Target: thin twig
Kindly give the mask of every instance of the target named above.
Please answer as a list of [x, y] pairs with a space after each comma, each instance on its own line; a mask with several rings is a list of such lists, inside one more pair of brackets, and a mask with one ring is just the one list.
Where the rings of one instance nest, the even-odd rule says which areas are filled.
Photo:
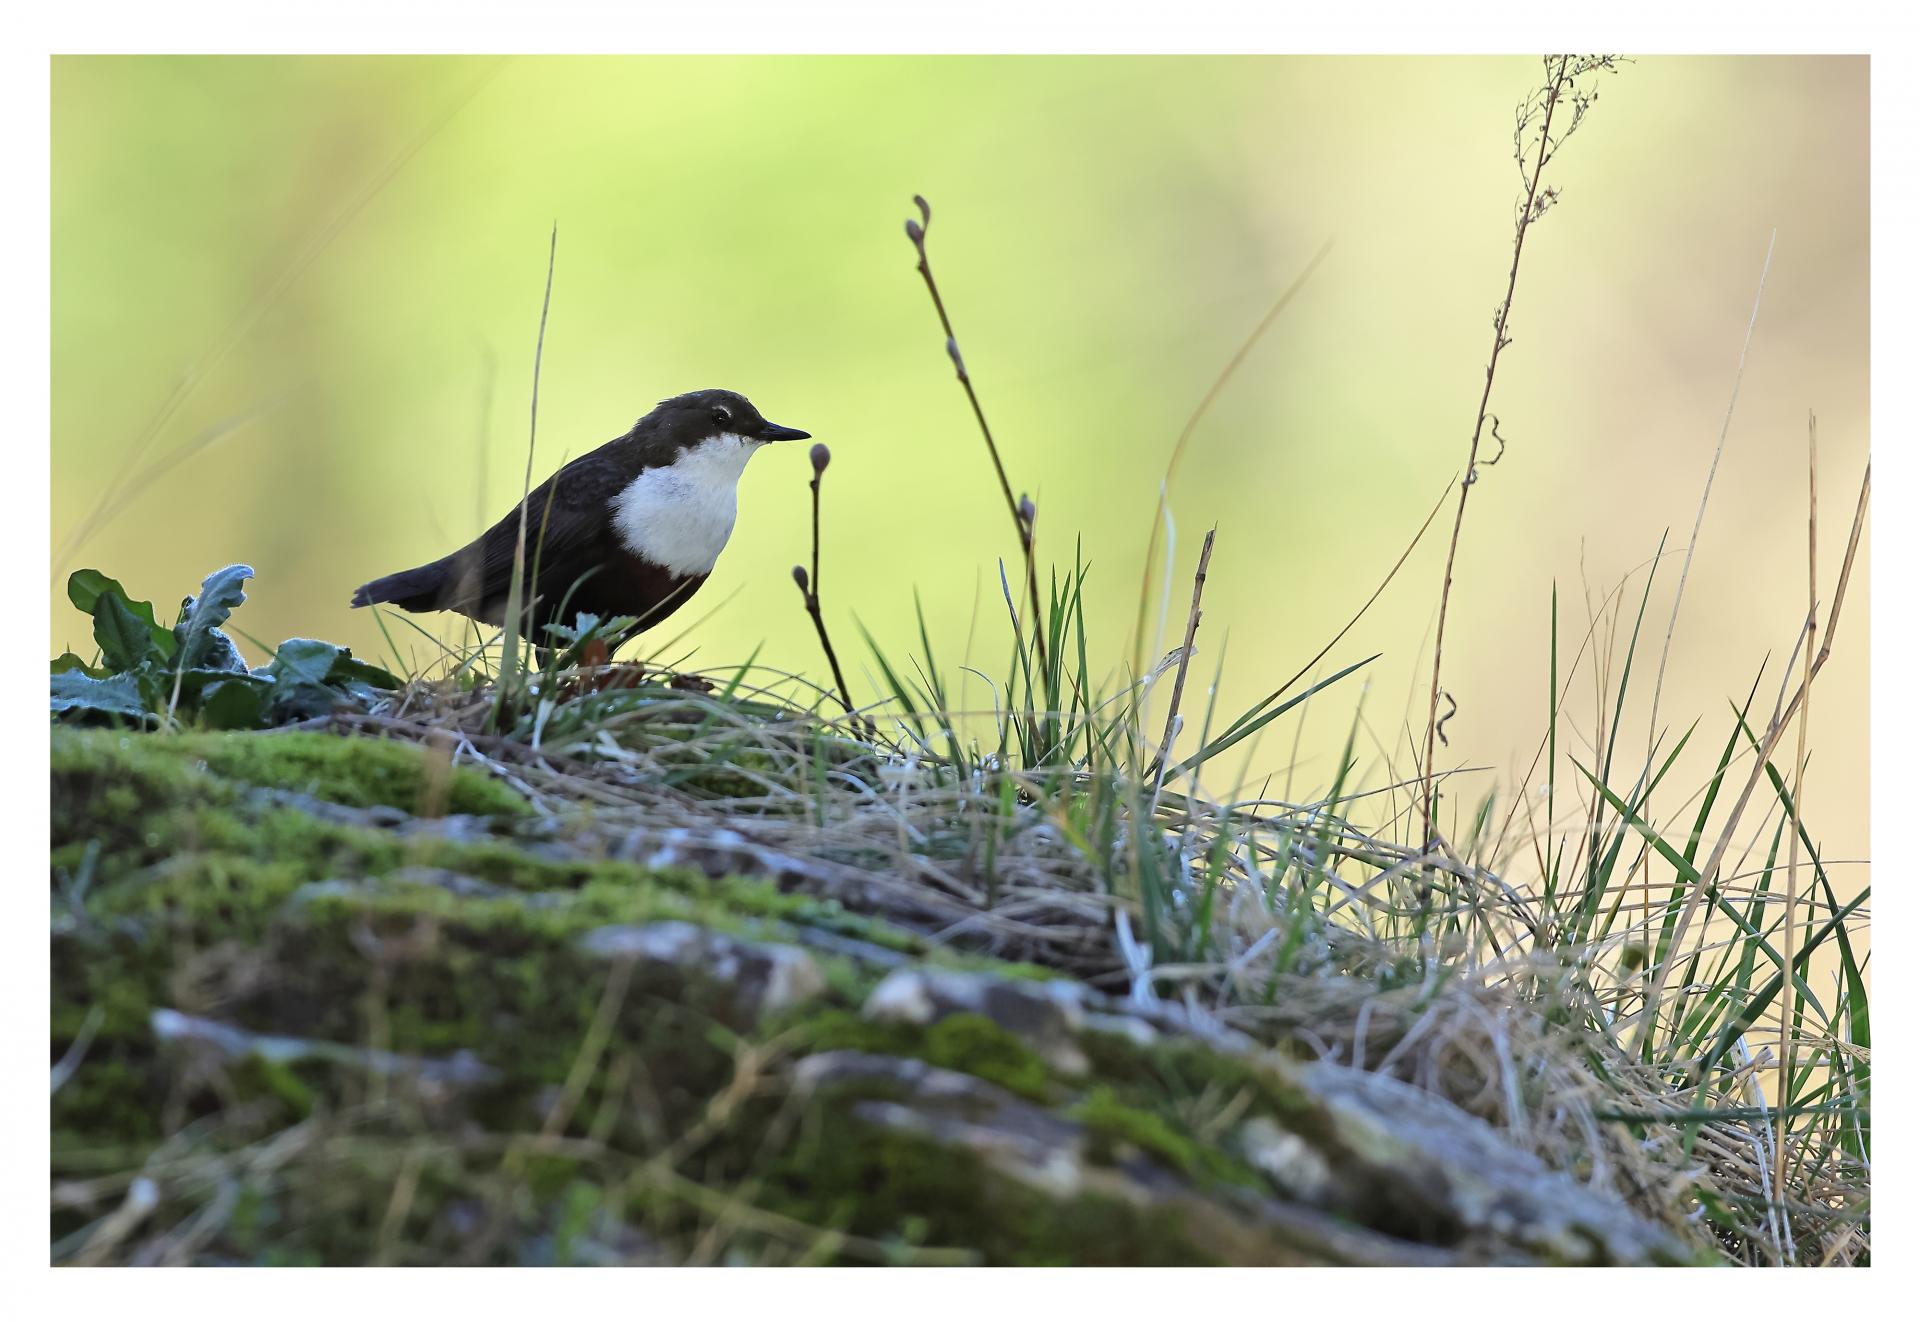
[[97, 1004], [90, 1007], [79, 1029], [60, 1060], [52, 1068], [50, 1074], [50, 1095], [57, 1095], [72, 1078], [84, 1060], [99, 1029], [105, 1018], [105, 1013]]
[[1394, 564], [1363, 605], [1320, 651], [1283, 684], [1256, 706], [1256, 710], [1278, 699], [1297, 682], [1315, 668], [1353, 627], [1358, 623], [1391, 583], [1426, 533], [1437, 515], [1452, 482], [1450, 478], [1429, 514]]
[[[555, 1098], [544, 1117], [538, 1137], [531, 1145], [534, 1152], [545, 1152], [554, 1139], [564, 1133], [598, 1068], [626, 999], [636, 962], [631, 956], [616, 960], [603, 986], [602, 995], [569, 1069], [560, 1092]], [[513, 1160], [516, 1152], [510, 1152], [507, 1160]]]

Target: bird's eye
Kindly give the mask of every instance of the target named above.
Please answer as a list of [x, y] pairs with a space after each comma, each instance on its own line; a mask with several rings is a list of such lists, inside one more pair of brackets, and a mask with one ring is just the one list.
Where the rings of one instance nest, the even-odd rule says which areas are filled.
[[716, 424], [723, 426], [731, 425], [732, 419], [731, 413], [724, 407], [717, 407], [712, 410], [711, 417]]

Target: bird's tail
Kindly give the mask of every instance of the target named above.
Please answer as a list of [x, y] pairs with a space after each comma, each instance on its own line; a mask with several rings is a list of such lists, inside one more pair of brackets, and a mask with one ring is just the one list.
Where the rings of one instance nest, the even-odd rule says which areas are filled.
[[350, 604], [354, 607], [363, 607], [378, 603], [389, 603], [410, 611], [428, 611], [438, 608], [447, 588], [448, 572], [445, 560], [382, 577], [362, 585], [355, 590]]

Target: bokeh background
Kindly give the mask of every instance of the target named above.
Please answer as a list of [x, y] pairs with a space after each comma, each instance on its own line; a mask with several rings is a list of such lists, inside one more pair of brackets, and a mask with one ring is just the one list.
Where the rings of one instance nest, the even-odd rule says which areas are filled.
[[[238, 624], [256, 640], [318, 635], [386, 656], [374, 619], [346, 607], [352, 586], [465, 542], [518, 497], [549, 226], [558, 223], [558, 260], [541, 383], [536, 478], [620, 432], [663, 395], [723, 384], [832, 445], [823, 562], [827, 608], [861, 697], [878, 692], [852, 620], [904, 651], [917, 593], [954, 679], [963, 656], [1000, 673], [1005, 625], [993, 559], [1011, 546], [1003, 506], [900, 228], [915, 191], [932, 200], [935, 267], [1016, 485], [1037, 499], [1045, 552], [1089, 560], [1095, 656], [1126, 655], [1156, 492], [1176, 433], [1219, 369], [1326, 240], [1334, 249], [1200, 425], [1170, 492], [1182, 581], [1208, 525], [1219, 526], [1197, 674], [1223, 664], [1219, 709], [1235, 712], [1302, 666], [1367, 597], [1462, 463], [1511, 245], [1514, 105], [1540, 74], [1537, 59], [788, 58], [61, 58], [53, 64], [53, 648], [90, 642], [59, 588], [72, 568], [95, 565], [165, 607], [236, 559], [259, 571]], [[1550, 591], [1559, 584], [1563, 667], [1580, 643], [1588, 607], [1690, 533], [1771, 233], [1779, 233], [1743, 387], [1692, 571], [1661, 706], [1670, 735], [1701, 715], [1703, 757], [1768, 656], [1767, 703], [1804, 612], [1807, 410], [1819, 413], [1823, 586], [1832, 583], [1868, 446], [1868, 68], [1865, 59], [1651, 58], [1601, 82], [1602, 99], [1549, 174], [1564, 197], [1530, 239], [1493, 405], [1511, 446], [1471, 500], [1449, 628], [1450, 761], [1481, 767], [1470, 794], [1515, 792], [1545, 728]], [[1296, 798], [1327, 782], [1358, 703], [1371, 782], [1412, 768], [1448, 513], [1329, 665], [1385, 654], [1258, 748], [1252, 772], [1293, 770]], [[712, 583], [672, 624], [700, 666], [745, 659], [825, 676], [788, 571], [808, 547], [804, 449], [761, 455], [743, 480], [740, 525]], [[1867, 554], [1863, 551], [1835, 653], [1814, 701], [1808, 818], [1839, 878], [1864, 883], [1867, 745]], [[1675, 553], [1653, 588], [1648, 676], [1679, 567]], [[1594, 728], [1593, 685], [1578, 679], [1568, 728]], [[413, 664], [432, 661], [430, 644], [398, 631]], [[1624, 725], [1645, 729], [1645, 686]]]

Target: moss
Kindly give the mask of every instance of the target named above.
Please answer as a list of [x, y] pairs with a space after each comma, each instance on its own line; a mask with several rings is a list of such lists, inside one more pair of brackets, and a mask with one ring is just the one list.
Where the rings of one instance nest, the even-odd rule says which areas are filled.
[[1168, 1036], [1144, 1044], [1119, 1034], [1093, 1031], [1081, 1034], [1080, 1043], [1088, 1057], [1095, 1076], [1112, 1084], [1120, 1097], [1159, 1096], [1177, 1103], [1195, 1102], [1211, 1094], [1223, 1100], [1244, 1092], [1250, 1093], [1257, 1107], [1284, 1125], [1305, 1121], [1318, 1112], [1317, 1104], [1287, 1084], [1282, 1076], [1256, 1059], [1214, 1050], [1198, 1040]]
[[217, 775], [253, 784], [305, 793], [324, 800], [354, 807], [390, 806], [415, 814], [431, 807], [454, 813], [506, 816], [526, 815], [531, 809], [522, 798], [486, 774], [462, 766], [449, 767], [431, 751], [418, 745], [386, 740], [357, 739], [316, 732], [184, 736], [178, 740], [182, 753]]
[[[598, 1004], [609, 966], [576, 950], [577, 937], [598, 926], [678, 918], [751, 935], [806, 916], [816, 903], [749, 879], [712, 883], [696, 873], [544, 858], [506, 841], [464, 842], [411, 838], [321, 819], [238, 792], [204, 760], [183, 757], [182, 748], [204, 741], [60, 731], [54, 741], [56, 879], [70, 912], [53, 940], [53, 1046], [57, 1057], [98, 1011], [88, 1062], [55, 1100], [56, 1123], [72, 1132], [144, 1142], [155, 1137], [173, 1074], [152, 1038], [149, 1016], [161, 1006], [210, 1015], [248, 1030], [352, 1044], [373, 1042], [404, 1053], [439, 1056], [466, 1047], [501, 1062], [510, 1081], [494, 1100], [499, 1115], [522, 1127], [535, 1092], [565, 1077]], [[671, 1069], [662, 1112], [684, 1112], [729, 1060], [710, 1040], [732, 1006], [731, 989], [698, 977], [666, 974], [636, 979], [612, 1045]], [[248, 1066], [226, 1085], [304, 1111], [312, 1094], [335, 1101], [365, 1093], [365, 1082], [336, 1067], [329, 1078], [286, 1077]], [[389, 762], [397, 746], [336, 738], [354, 756]], [[437, 877], [476, 882], [480, 893], [457, 894]], [[398, 780], [369, 780], [397, 794]]]
[[1268, 1185], [1256, 1172], [1227, 1156], [1218, 1148], [1185, 1135], [1157, 1111], [1123, 1103], [1111, 1088], [1103, 1085], [1094, 1087], [1070, 1114], [1086, 1128], [1089, 1158], [1104, 1164], [1116, 1164], [1129, 1155], [1128, 1148], [1143, 1153], [1203, 1186], [1222, 1183], [1239, 1185], [1265, 1193]]
[[78, 873], [86, 847], [91, 846], [109, 863], [135, 867], [167, 856], [168, 846], [179, 844], [177, 825], [203, 806], [230, 803], [236, 796], [233, 788], [208, 775], [195, 772], [184, 759], [162, 750], [167, 740], [107, 731], [62, 729], [53, 731], [51, 746], [51, 805], [53, 860], [56, 875]]
[[52, 731], [52, 759], [57, 818], [60, 801], [82, 808], [81, 796], [95, 790], [107, 799], [105, 816], [119, 816], [145, 802], [208, 794], [220, 779], [286, 790], [353, 807], [389, 806], [413, 813], [428, 805], [450, 812], [509, 817], [528, 814], [526, 801], [488, 776], [470, 768], [437, 766], [433, 753], [417, 745], [312, 732], [223, 733], [148, 736], [61, 727]]
[[1061, 1089], [1042, 1059], [1019, 1039], [989, 1019], [977, 1014], [952, 1014], [927, 1027], [898, 1023], [876, 1023], [846, 1011], [817, 1012], [797, 1029], [797, 1036], [809, 1051], [850, 1050], [915, 1058], [942, 1068], [969, 1074], [1041, 1103], [1057, 1099]]
[[801, 1126], [801, 1138], [781, 1152], [760, 1180], [756, 1205], [811, 1225], [830, 1227], [900, 1246], [903, 1259], [916, 1247], [964, 1246], [979, 1253], [987, 1265], [1208, 1265], [1216, 1259], [1191, 1239], [1182, 1217], [1171, 1209], [1141, 1208], [1120, 1199], [1085, 1193], [1063, 1198], [1039, 1192], [988, 1168], [977, 1156], [921, 1137], [848, 1119], [850, 1108], [861, 1094], [835, 1089], [818, 1094], [811, 1105], [828, 1123]]

